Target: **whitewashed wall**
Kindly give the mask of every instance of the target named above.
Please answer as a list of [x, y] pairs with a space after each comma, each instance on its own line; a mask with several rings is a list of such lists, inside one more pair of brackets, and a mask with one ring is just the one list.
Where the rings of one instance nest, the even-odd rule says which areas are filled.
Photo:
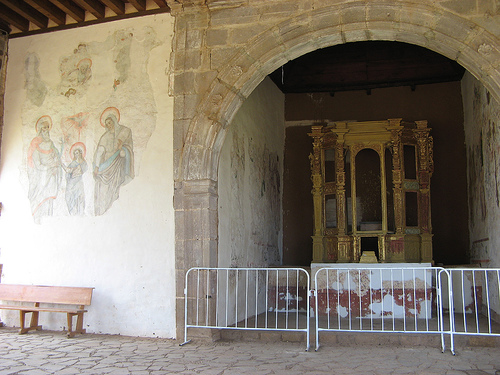
[[500, 233], [498, 229], [500, 224], [500, 106], [481, 83], [467, 71], [462, 81], [462, 93], [464, 104], [464, 117], [467, 154], [469, 209], [469, 222], [471, 246], [471, 263], [479, 264], [485, 267], [500, 267]]
[[[219, 201], [219, 236], [218, 259], [219, 267], [265, 267], [282, 265], [282, 191], [284, 140], [284, 96], [268, 77], [254, 91], [243, 104], [230, 125], [220, 156], [218, 185]], [[239, 300], [235, 302], [234, 288], [236, 281], [232, 276], [229, 281], [231, 291], [228, 296], [228, 307], [238, 302], [239, 306], [245, 306], [244, 293], [239, 293]], [[229, 325], [244, 318], [245, 312], [241, 309], [236, 320], [235, 310], [230, 307], [227, 319]], [[226, 299], [218, 299], [218, 311], [225, 311]], [[219, 282], [219, 290], [226, 290], [225, 280], [222, 276]], [[266, 300], [261, 300], [258, 305], [264, 307]], [[248, 304], [254, 307], [255, 301], [249, 300]], [[250, 285], [248, 290], [254, 290], [256, 286]], [[243, 286], [245, 281], [239, 280]]]
[[243, 104], [229, 127], [220, 156], [218, 188], [219, 196], [219, 243], [218, 254], [220, 267], [261, 267], [281, 264], [282, 252], [282, 191], [284, 136], [284, 96], [269, 78], [266, 78], [254, 91]]
[[[5, 101], [5, 125], [3, 133], [0, 180], [0, 200], [3, 205], [0, 221], [0, 261], [3, 265], [2, 283], [80, 286], [95, 287], [93, 302], [84, 321], [88, 332], [158, 337], [175, 337], [175, 302], [172, 137], [173, 100], [168, 94], [168, 71], [174, 20], [168, 13], [10, 40]], [[34, 220], [28, 199], [27, 152], [31, 139], [36, 136], [35, 123], [41, 115], [50, 115], [54, 124], [49, 134], [56, 147], [62, 151], [61, 162], [68, 165], [67, 144], [76, 138], [65, 141], [67, 118], [78, 114], [85, 120], [79, 138], [86, 146], [86, 158], [89, 168], [83, 177], [86, 201], [84, 215], [70, 216], [64, 197], [65, 183], [62, 177], [52, 215]], [[120, 112], [120, 123], [130, 128], [134, 142], [135, 178], [119, 189], [119, 197], [103, 215], [94, 214], [94, 180], [92, 176], [92, 160], [98, 142], [104, 130], [99, 121], [102, 111], [108, 107], [117, 107]], [[66, 326], [64, 314], [42, 314], [41, 321], [45, 328], [59, 330]], [[92, 61], [91, 76], [75, 78], [74, 66], [85, 57]], [[0, 316], [7, 325], [18, 326], [18, 313], [1, 311]]]

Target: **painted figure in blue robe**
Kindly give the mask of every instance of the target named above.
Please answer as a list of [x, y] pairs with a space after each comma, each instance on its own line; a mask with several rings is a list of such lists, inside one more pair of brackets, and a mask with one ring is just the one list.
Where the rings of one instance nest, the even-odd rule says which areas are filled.
[[134, 177], [134, 159], [132, 133], [130, 128], [119, 124], [119, 110], [113, 107], [105, 109], [101, 116], [101, 124], [105, 127], [106, 131], [100, 138], [94, 157], [94, 169], [93, 173], [95, 181], [94, 200], [94, 209], [95, 215], [102, 215], [111, 207], [113, 203], [119, 196], [120, 187], [131, 181]]

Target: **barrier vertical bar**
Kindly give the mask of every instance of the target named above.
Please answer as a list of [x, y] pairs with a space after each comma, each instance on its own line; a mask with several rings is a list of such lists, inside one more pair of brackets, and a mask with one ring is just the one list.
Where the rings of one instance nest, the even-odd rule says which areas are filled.
[[248, 281], [249, 273], [247, 269], [245, 272], [246, 276], [245, 295], [245, 328], [247, 328], [248, 316]]
[[217, 326], [219, 323], [219, 301], [220, 303], [219, 296], [219, 269], [216, 269], [216, 284], [215, 289], [216, 293], [215, 308], [216, 308], [215, 315], [215, 325]]
[[351, 296], [350, 277], [350, 270], [347, 270], [348, 280], [348, 303], [349, 301], [348, 307], [348, 311], [349, 321], [348, 319], [349, 326], [349, 330], [353, 329], [352, 328], [352, 324], [351, 321], [352, 317], [351, 310]]
[[[369, 281], [370, 299], [370, 306], [374, 305], [373, 304], [373, 297], [372, 278], [372, 273], [373, 272], [369, 271]], [[370, 330], [373, 330], [373, 312], [370, 312]]]
[[462, 269], [460, 272], [461, 280], [462, 289], [461, 287], [462, 302], [462, 306], [464, 325], [464, 329], [466, 333], [468, 331], [467, 327], [466, 314], [465, 293], [464, 276], [464, 272]]
[[477, 292], [476, 287], [477, 289], [476, 282], [476, 276], [475, 278], [476, 271], [474, 270], [472, 271], [473, 285], [473, 293], [474, 299], [475, 313], [476, 329], [476, 333], [480, 333], [479, 322], [478, 309]]
[[405, 284], [405, 280], [404, 269], [401, 269], [401, 273], [402, 277], [401, 276], [402, 282], [402, 291], [403, 309], [403, 328], [406, 333], [406, 299]]
[[381, 307], [381, 321], [382, 331], [386, 330], [384, 325], [385, 323], [384, 314], [385, 309], [384, 302], [384, 289], [382, 273], [382, 269], [380, 267], [379, 272], [380, 287]]
[[200, 269], [198, 269], [197, 272], [197, 279], [196, 298], [196, 325], [199, 325], [199, 290], [200, 284]]
[[[340, 330], [341, 326], [341, 319], [339, 307], [340, 305], [340, 293], [341, 289], [340, 284], [340, 270], [338, 270], [337, 272], [336, 270], [337, 278], [337, 309], [338, 327]], [[329, 288], [327, 284], [327, 286], [327, 291]], [[342, 290], [343, 292], [343, 288], [342, 286]]]
[[229, 269], [226, 269], [226, 288], [225, 295], [226, 299], [225, 310], [225, 327], [228, 327], [228, 322], [229, 296]]
[[391, 269], [390, 271], [391, 277], [391, 281], [392, 299], [391, 297], [392, 303], [392, 324], [393, 328], [391, 329], [395, 330], [395, 314], [394, 307], [395, 303], [394, 284], [394, 277], [393, 272], [395, 271]]
[[[327, 306], [326, 310], [327, 316], [327, 326], [329, 330], [330, 328], [330, 311], [331, 313], [330, 304], [330, 288], [329, 277], [330, 271], [329, 273], [327, 269], [326, 271], [326, 286], [327, 284], [326, 290]], [[338, 307], [337, 305], [337, 309], [338, 311]]]
[[358, 269], [358, 286], [359, 304], [359, 323], [360, 329], [363, 329], [363, 318], [362, 307], [361, 288], [361, 271], [362, 270]]
[[[426, 325], [426, 331], [429, 331], [429, 321], [428, 310], [429, 306], [428, 305], [427, 282], [427, 271], [424, 271], [424, 287], [425, 305], [425, 311], [426, 311], [425, 315]], [[432, 278], [432, 273], [431, 275], [431, 280]]]
[[288, 324], [289, 314], [288, 309], [290, 292], [289, 289], [289, 273], [287, 268], [286, 273], [286, 288], [285, 301], [286, 305], [285, 310], [285, 326], [287, 330], [288, 328]]
[[316, 352], [319, 348], [319, 317], [318, 319], [319, 312], [319, 308], [318, 293], [319, 289], [318, 284], [318, 275], [323, 270], [321, 269], [317, 270], [316, 274], [314, 276], [315, 298], [315, 326], [316, 330], [315, 335], [316, 345], [315, 350]]
[[275, 328], [278, 328], [278, 305], [279, 301], [278, 299], [279, 295], [278, 291], [279, 289], [279, 270], [276, 270], [276, 279], [275, 298]]
[[268, 305], [268, 300], [269, 296], [268, 292], [269, 288], [269, 270], [266, 270], [266, 297], [265, 301], [266, 305], [265, 322], [265, 328], [268, 328], [268, 310], [269, 312]]
[[185, 279], [184, 292], [184, 300], [185, 298], [184, 304], [185, 308], [184, 313], [184, 341], [181, 345], [181, 346], [186, 344], [190, 341], [187, 340], [188, 320], [188, 289], [187, 291], [188, 285], [188, 279], [190, 271], [189, 269], [186, 273]]
[[413, 294], [414, 314], [414, 318], [415, 330], [418, 331], [418, 323], [417, 316], [418, 312], [417, 305], [416, 288], [417, 288], [416, 282], [415, 269], [412, 269], [413, 287]]
[[210, 296], [209, 287], [210, 282], [209, 281], [210, 271], [208, 270], [205, 272], [207, 273], [206, 286], [206, 291], [205, 295], [206, 301], [206, 311], [205, 315], [206, 315], [205, 325], [208, 326], [209, 324], [209, 300]]
[[257, 328], [258, 326], [258, 301], [259, 295], [258, 297], [259, 285], [259, 271], [257, 270], [255, 270], [256, 277], [255, 298], [255, 323], [254, 327]]
[[[300, 276], [299, 274], [299, 270], [296, 270], [296, 314], [296, 324], [295, 326], [298, 330], [299, 326], [299, 280]], [[309, 296], [309, 288], [307, 288], [306, 293], [306, 297], [308, 300]]]

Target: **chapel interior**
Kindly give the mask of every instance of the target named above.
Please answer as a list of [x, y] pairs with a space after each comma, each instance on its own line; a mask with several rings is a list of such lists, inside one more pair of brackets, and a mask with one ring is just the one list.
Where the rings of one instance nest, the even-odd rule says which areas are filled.
[[[285, 95], [285, 119], [286, 123], [283, 188], [283, 264], [308, 267], [313, 262], [359, 262], [364, 252], [376, 257], [371, 262], [428, 262], [438, 265], [469, 264], [467, 171], [461, 82], [465, 69], [455, 62], [428, 49], [404, 43], [379, 41], [349, 43], [315, 51], [289, 62], [271, 74], [271, 78]], [[395, 155], [393, 131], [395, 125], [400, 128], [399, 148]], [[419, 132], [424, 135], [425, 153], [420, 155]], [[315, 153], [319, 157], [316, 183], [313, 161]], [[314, 146], [314, 141], [326, 136], [325, 147]], [[371, 177], [373, 186], [365, 187]], [[335, 152], [335, 146], [339, 141], [341, 147]], [[403, 173], [401, 180], [393, 173]]]

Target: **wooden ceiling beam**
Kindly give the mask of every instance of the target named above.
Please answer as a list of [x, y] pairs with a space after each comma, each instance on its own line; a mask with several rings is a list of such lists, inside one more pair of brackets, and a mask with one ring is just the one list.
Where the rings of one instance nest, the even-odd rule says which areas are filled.
[[104, 18], [105, 16], [105, 8], [103, 4], [96, 0], [73, 0], [74, 2], [82, 8], [89, 12], [93, 15], [98, 19]]
[[13, 11], [9, 8], [2, 4], [0, 4], [0, 19], [9, 24], [17, 28], [22, 31], [29, 31], [29, 21], [25, 18], [21, 16], [17, 13]]
[[133, 5], [136, 9], [136, 10], [141, 11], [145, 11], [146, 9], [146, 0], [129, 0], [129, 3]]
[[25, 0], [25, 2], [44, 15], [55, 23], [60, 26], [66, 24], [66, 15], [63, 11], [47, 0]]
[[159, 8], [163, 8], [168, 7], [168, 3], [167, 5], [166, 0], [154, 0], [154, 1]]
[[125, 5], [123, 1], [119, 0], [101, 0], [101, 2], [111, 9], [114, 12], [118, 15], [122, 15], [125, 14]]
[[12, 29], [11, 28], [8, 23], [4, 21], [0, 18], [0, 33], [4, 32], [9, 33], [10, 33]]
[[85, 10], [75, 4], [71, 1], [67, 0], [50, 0], [51, 2], [63, 11], [65, 12], [76, 21], [79, 22], [84, 22], [85, 20]]
[[28, 5], [24, 2], [12, 0], [0, 0], [0, 4], [1, 3], [20, 15], [22, 17], [33, 23], [33, 24], [42, 29], [48, 27], [48, 17], [39, 12], [35, 9]]

